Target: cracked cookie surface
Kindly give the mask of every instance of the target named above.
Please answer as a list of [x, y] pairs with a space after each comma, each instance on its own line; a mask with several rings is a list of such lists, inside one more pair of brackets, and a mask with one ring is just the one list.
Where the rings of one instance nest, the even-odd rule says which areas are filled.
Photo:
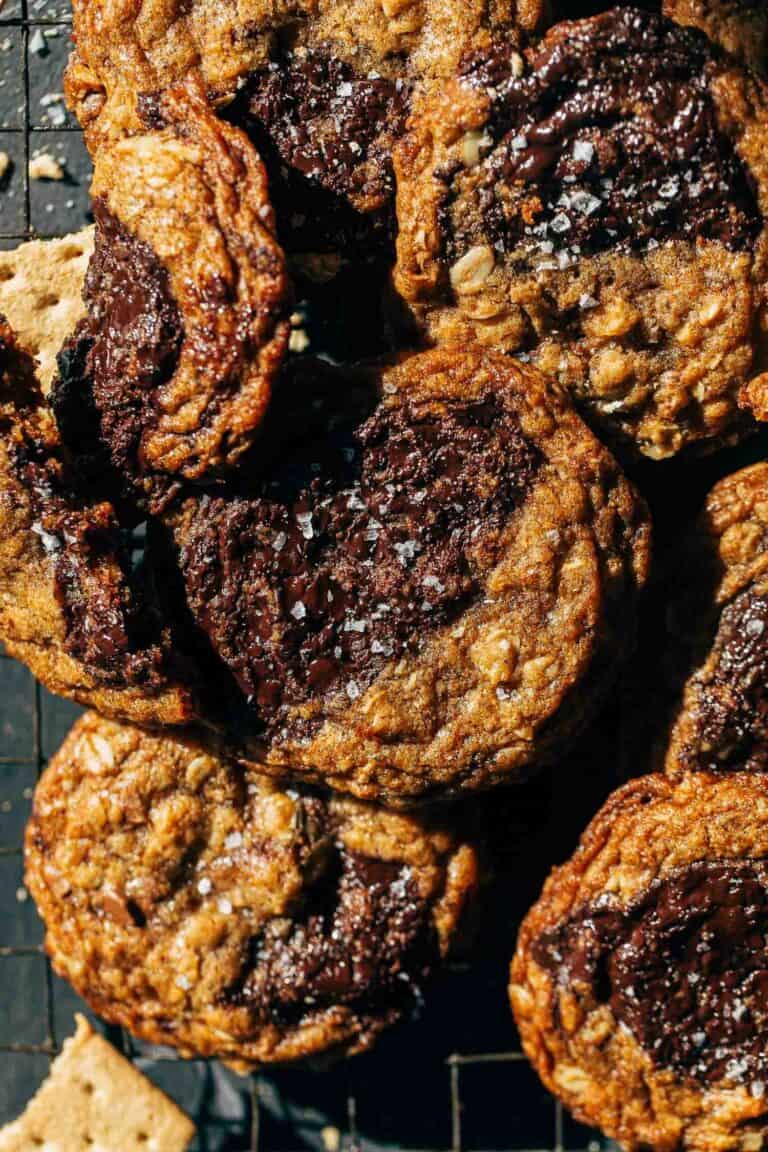
[[369, 1048], [382, 1029], [414, 1010], [429, 977], [461, 934], [463, 914], [479, 878], [475, 853], [434, 820], [401, 816], [351, 801], [290, 790], [183, 741], [155, 736], [87, 714], [75, 727], [38, 785], [26, 843], [26, 880], [46, 924], [46, 948], [55, 967], [104, 1018], [153, 1043], [174, 1045], [186, 1055], [217, 1056], [241, 1070], [320, 1054], [346, 1055]]
[[582, 1121], [599, 1126], [628, 1149], [654, 1148], [662, 1152], [728, 1152], [761, 1147], [768, 1129], [765, 1050], [768, 1025], [768, 973], [763, 942], [768, 925], [768, 790], [765, 777], [735, 772], [731, 777], [688, 774], [677, 781], [659, 775], [637, 780], [614, 794], [591, 824], [572, 860], [554, 871], [522, 927], [511, 975], [511, 1000], [526, 1052], [544, 1081]]
[[452, 80], [421, 89], [409, 131], [396, 147], [399, 235], [395, 284], [432, 341], [474, 338], [493, 348], [524, 355], [569, 388], [588, 417], [654, 459], [671, 455], [690, 445], [710, 447], [744, 434], [751, 425], [750, 407], [762, 412], [766, 362], [765, 316], [768, 174], [764, 160], [768, 105], [763, 83], [719, 54], [702, 34], [640, 9], [628, 7], [557, 25], [535, 46], [522, 53], [502, 38], [464, 56]]
[[768, 70], [768, 10], [762, 0], [664, 0], [664, 12], [673, 19], [683, 25], [699, 28], [727, 52], [756, 71], [765, 74]]

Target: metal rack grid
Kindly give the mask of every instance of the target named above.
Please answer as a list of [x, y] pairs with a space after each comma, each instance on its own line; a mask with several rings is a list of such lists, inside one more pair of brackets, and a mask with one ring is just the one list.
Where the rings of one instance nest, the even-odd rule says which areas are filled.
[[3, 214], [0, 209], [0, 240], [20, 242], [33, 236], [43, 238], [59, 234], [59, 228], [46, 229], [33, 222], [32, 192], [29, 171], [29, 163], [33, 153], [34, 142], [62, 134], [79, 135], [79, 129], [70, 117], [61, 124], [37, 122], [33, 116], [31, 96], [30, 41], [36, 31], [44, 36], [46, 32], [69, 38], [71, 31], [71, 17], [62, 9], [57, 14], [55, 4], [48, 7], [46, 15], [30, 15], [30, 6], [40, 7], [41, 0], [5, 0], [5, 12], [0, 8], [0, 28], [4, 34], [17, 34], [19, 41], [14, 57], [18, 64], [20, 73], [16, 122], [2, 123], [0, 134], [16, 140], [20, 146], [11, 160], [12, 168], [20, 179], [21, 209], [16, 206], [16, 218], [9, 226], [2, 220]]
[[[106, 1026], [105, 1034], [126, 1056], [136, 1061], [190, 1113], [198, 1126], [197, 1152], [301, 1152], [302, 1148], [333, 1152], [377, 1152], [381, 1149], [418, 1149], [425, 1152], [592, 1152], [612, 1146], [572, 1122], [539, 1085], [516, 1044], [504, 992], [506, 956], [501, 954], [478, 975], [456, 967], [450, 972], [431, 1021], [403, 1027], [381, 1043], [376, 1052], [331, 1071], [255, 1076], [243, 1083], [204, 1061], [180, 1061], [174, 1054], [136, 1044], [123, 1029]], [[41, 929], [22, 884], [22, 823], [17, 823], [10, 843], [0, 834], [0, 866], [13, 865], [0, 888], [0, 965], [27, 963], [39, 970], [34, 982], [0, 978], [0, 1124], [12, 1118], [2, 1108], [18, 1110], [37, 1087], [71, 1029], [71, 1012], [85, 1008], [55, 976], [42, 948]], [[69, 33], [72, 23], [64, 10], [40, 13], [44, 0], [6, 0], [0, 11], [0, 35], [17, 34], [21, 76], [18, 123], [3, 124], [0, 133], [19, 143], [14, 159], [22, 207], [15, 221], [3, 220], [3, 190], [0, 186], [0, 240], [5, 244], [58, 234], [86, 222], [84, 217], [45, 229], [34, 221], [29, 166], [35, 141], [55, 133], [78, 133], [74, 123], [51, 125], [32, 121], [30, 43], [37, 30]], [[61, 734], [75, 713], [71, 706], [48, 695], [26, 671], [0, 652], [0, 818], [18, 807], [18, 798], [4, 799], [3, 776], [30, 774], [21, 797], [26, 802], [55, 745], [51, 733]], [[223, 1113], [222, 1095], [241, 1100], [240, 1116]], [[459, 1004], [464, 1026], [458, 1048], [451, 1024]], [[27, 1071], [4, 1072], [1, 1061], [31, 1062]], [[195, 1084], [174, 1082], [173, 1070], [193, 1071]], [[441, 1035], [424, 1053], [420, 1040], [437, 1032]]]

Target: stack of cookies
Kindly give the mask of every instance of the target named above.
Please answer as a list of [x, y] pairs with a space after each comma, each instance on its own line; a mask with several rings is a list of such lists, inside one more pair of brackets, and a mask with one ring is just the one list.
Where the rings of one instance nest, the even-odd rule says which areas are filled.
[[[665, 6], [547, 5], [536, 0], [143, 0], [78, 0], [67, 92], [93, 158], [94, 245], [84, 282], [82, 314], [61, 345], [50, 388], [19, 332], [0, 326], [0, 638], [51, 690], [90, 707], [40, 781], [27, 839], [27, 882], [45, 921], [51, 961], [103, 1018], [189, 1055], [219, 1056], [238, 1069], [361, 1050], [418, 1003], [426, 983], [464, 937], [481, 878], [476, 792], [505, 785], [508, 794], [540, 766], [566, 764], [575, 739], [600, 713], [633, 653], [651, 557], [645, 478], [754, 436], [768, 406], [768, 89], [761, 76], [768, 26], [762, 6], [742, 0], [671, 1]], [[645, 772], [607, 803], [570, 864], [554, 874], [521, 931], [510, 993], [525, 1047], [545, 1081], [578, 1114], [634, 1148], [759, 1149], [768, 1135], [768, 783], [768, 464], [723, 479], [678, 557], [676, 586], [655, 582], [669, 619], [668, 659]], [[308, 341], [313, 326], [342, 340]]]

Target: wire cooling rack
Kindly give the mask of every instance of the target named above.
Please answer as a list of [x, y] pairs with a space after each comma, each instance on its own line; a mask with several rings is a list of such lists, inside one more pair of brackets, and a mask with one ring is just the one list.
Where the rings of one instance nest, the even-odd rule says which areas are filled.
[[[213, 1062], [180, 1060], [170, 1053], [136, 1043], [122, 1030], [95, 1022], [116, 1046], [180, 1103], [198, 1124], [197, 1152], [380, 1152], [384, 1149], [430, 1152], [592, 1152], [611, 1146], [571, 1121], [541, 1087], [519, 1049], [506, 999], [506, 975], [516, 919], [539, 887], [548, 863], [542, 844], [555, 858], [564, 856], [589, 808], [562, 797], [556, 807], [574, 812], [574, 827], [565, 833], [545, 816], [552, 811], [547, 781], [529, 799], [532, 852], [517, 842], [506, 859], [508, 894], [501, 896], [496, 927], [479, 946], [482, 956], [466, 967], [455, 965], [428, 998], [420, 1020], [396, 1028], [372, 1053], [326, 1071], [299, 1070], [242, 1080]], [[86, 1008], [53, 973], [42, 948], [42, 927], [23, 884], [22, 841], [35, 783], [79, 710], [47, 694], [25, 669], [0, 652], [0, 1125], [17, 1116], [45, 1076], [64, 1039], [73, 1031], [73, 1013]], [[8, 159], [0, 184], [0, 247], [10, 247], [25, 239], [59, 235], [79, 229], [87, 221], [89, 162], [78, 131], [61, 98], [63, 68], [70, 49], [71, 22], [66, 0], [6, 0], [0, 11], [0, 148]], [[64, 169], [62, 181], [31, 181], [29, 162], [45, 151]]]

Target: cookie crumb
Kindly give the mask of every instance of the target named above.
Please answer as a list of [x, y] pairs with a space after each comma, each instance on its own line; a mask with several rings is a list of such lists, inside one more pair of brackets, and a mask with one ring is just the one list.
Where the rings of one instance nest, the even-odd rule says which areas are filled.
[[339, 1152], [341, 1145], [341, 1134], [338, 1128], [331, 1126], [326, 1126], [321, 1131], [321, 1138], [325, 1152]]
[[47, 180], [60, 181], [64, 179], [64, 170], [61, 164], [49, 153], [43, 153], [32, 158], [29, 163], [29, 176], [31, 180]]
[[37, 55], [43, 56], [48, 54], [49, 50], [44, 35], [40, 29], [36, 27], [29, 41], [29, 51]]
[[309, 346], [310, 342], [308, 335], [303, 329], [293, 329], [290, 334], [289, 341], [289, 348], [291, 352], [298, 354], [304, 353]]
[[63, 92], [54, 91], [44, 94], [40, 99], [40, 104], [45, 110], [43, 116], [43, 120], [48, 122], [53, 127], [61, 127], [66, 123], [67, 117], [66, 109], [64, 104], [65, 98]]
[[0, 183], [4, 178], [10, 169], [11, 163], [11, 159], [7, 152], [3, 151], [0, 151]]

